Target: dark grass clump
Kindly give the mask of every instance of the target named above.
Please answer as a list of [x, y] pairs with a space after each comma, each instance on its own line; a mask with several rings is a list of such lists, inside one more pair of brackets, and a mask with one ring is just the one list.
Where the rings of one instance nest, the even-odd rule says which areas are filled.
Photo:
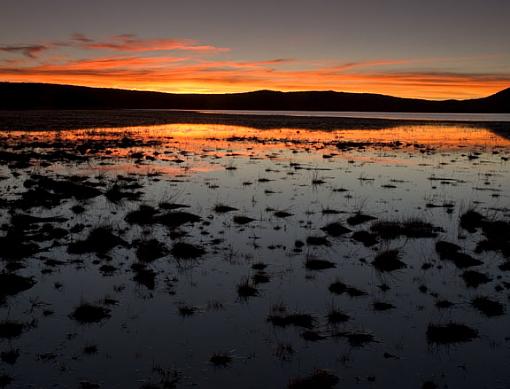
[[25, 277], [21, 276], [11, 273], [2, 272], [0, 275], [0, 302], [7, 296], [12, 296], [30, 289], [34, 286], [36, 282], [30, 277]]
[[259, 292], [255, 284], [251, 283], [249, 279], [245, 279], [237, 285], [237, 291], [238, 295], [240, 298], [245, 300], [251, 297], [255, 297], [259, 295]]
[[329, 312], [327, 316], [328, 322], [330, 324], [336, 324], [343, 323], [351, 319], [351, 317], [347, 314], [337, 309], [332, 308]]
[[7, 233], [5, 237], [0, 237], [0, 258], [11, 261], [17, 261], [31, 256], [39, 251], [39, 246], [33, 242], [27, 241], [25, 231], [15, 228], [11, 228]]
[[251, 267], [252, 269], [261, 271], [266, 269], [268, 265], [262, 262], [256, 262], [258, 263], [254, 263]]
[[438, 241], [435, 246], [436, 250], [436, 251], [439, 255], [441, 259], [446, 259], [450, 258], [458, 253], [461, 249], [461, 247], [453, 243], [445, 241]]
[[182, 259], [195, 259], [200, 257], [205, 254], [205, 250], [201, 247], [193, 245], [188, 243], [182, 242], [176, 242], [173, 246], [170, 252], [175, 258]]
[[214, 209], [213, 207], [214, 212], [221, 214], [230, 212], [238, 210], [239, 209], [223, 204], [220, 203], [220, 204], [215, 205]]
[[252, 222], [256, 220], [254, 219], [246, 216], [238, 215], [233, 217], [233, 221], [235, 224], [244, 225]]
[[151, 262], [168, 254], [168, 250], [164, 244], [155, 239], [149, 239], [151, 240], [142, 241], [139, 243], [136, 251], [136, 255], [139, 260], [143, 262]]
[[20, 354], [18, 349], [11, 349], [0, 353], [0, 359], [5, 363], [10, 365], [14, 365], [17, 361], [18, 359]]
[[135, 263], [130, 266], [134, 274], [133, 280], [137, 283], [144, 286], [150, 290], [154, 290], [155, 284], [156, 272], [153, 270], [147, 267], [147, 265], [143, 263]]
[[369, 221], [375, 220], [378, 218], [368, 215], [364, 214], [360, 212], [357, 212], [356, 214], [352, 216], [347, 219], [347, 223], [352, 226], [356, 226], [362, 224], [363, 224]]
[[477, 229], [481, 227], [484, 220], [485, 220], [484, 216], [474, 210], [469, 210], [462, 215], [461, 214], [460, 221], [460, 226], [464, 229], [471, 233], [475, 233]]
[[330, 223], [320, 229], [325, 232], [330, 236], [335, 237], [338, 237], [348, 233], [352, 231], [341, 224], [342, 223], [336, 222], [332, 222], [334, 223]]
[[154, 207], [146, 205], [140, 205], [138, 210], [131, 211], [126, 215], [125, 220], [128, 224], [150, 225], [155, 223], [155, 216], [158, 212]]
[[98, 350], [98, 349], [97, 345], [88, 345], [83, 348], [83, 354], [88, 355], [93, 355], [97, 354]]
[[198, 308], [194, 306], [188, 305], [182, 305], [178, 307], [178, 312], [180, 316], [185, 317], [189, 317], [195, 314], [198, 310]]
[[124, 200], [134, 201], [139, 200], [142, 195], [142, 192], [138, 191], [131, 190], [139, 186], [135, 185], [135, 186], [131, 185], [121, 185], [116, 183], [107, 190], [104, 195], [111, 203], [117, 204]]
[[226, 353], [215, 353], [210, 357], [209, 362], [213, 365], [217, 367], [226, 367], [231, 364], [232, 360], [232, 357]]
[[3, 388], [9, 386], [13, 382], [13, 378], [10, 376], [6, 374], [0, 374], [0, 388]]
[[201, 221], [200, 217], [194, 214], [182, 211], [176, 211], [174, 212], [169, 212], [161, 215], [156, 218], [156, 222], [170, 229], [174, 229], [188, 223], [192, 224]]
[[374, 302], [372, 305], [374, 311], [385, 311], [394, 309], [396, 307], [392, 304], [383, 302]]
[[293, 214], [289, 212], [282, 210], [278, 211], [276, 211], [274, 212], [274, 216], [280, 218], [286, 218], [292, 216], [293, 216]]
[[315, 259], [307, 259], [305, 263], [305, 265], [306, 269], [311, 270], [318, 270], [316, 271], [330, 269], [337, 267], [335, 263], [327, 260]]
[[313, 374], [308, 377], [302, 378], [296, 378], [289, 381], [287, 388], [290, 389], [329, 389], [335, 387], [338, 382], [339, 382], [339, 378], [333, 374], [325, 370], [317, 369]]
[[22, 334], [25, 327], [25, 324], [17, 321], [5, 320], [1, 321], [0, 322], [0, 338], [6, 339], [10, 339], [18, 337]]
[[68, 245], [67, 251], [71, 254], [83, 254], [88, 253], [105, 254], [117, 246], [127, 246], [126, 242], [112, 232], [112, 228], [107, 226], [103, 226], [93, 229], [85, 240], [74, 242]]
[[333, 334], [336, 337], [341, 337], [346, 338], [349, 343], [350, 347], [355, 347], [357, 348], [362, 347], [369, 343], [375, 342], [375, 338], [372, 334], [365, 332], [341, 332]]
[[360, 231], [355, 231], [351, 237], [356, 241], [360, 242], [366, 247], [370, 247], [378, 243], [377, 235], [364, 230]]
[[510, 222], [499, 220], [493, 221], [485, 221], [482, 225], [483, 234], [485, 235], [486, 239], [479, 242], [476, 248], [476, 252], [489, 251], [500, 251], [506, 258], [510, 257]]
[[293, 326], [305, 328], [309, 329], [313, 328], [315, 320], [313, 316], [309, 314], [299, 313], [295, 313], [287, 314], [283, 313], [281, 314], [273, 314], [268, 316], [267, 321], [271, 323], [275, 326], [282, 327]]
[[463, 272], [461, 276], [465, 283], [467, 287], [476, 288], [481, 285], [484, 284], [491, 282], [492, 280], [489, 276], [483, 273], [473, 270], [468, 270]]
[[478, 337], [478, 331], [466, 325], [454, 322], [450, 322], [445, 324], [429, 324], [426, 334], [428, 343], [435, 344], [452, 344], [472, 341]]
[[400, 260], [400, 255], [398, 250], [387, 250], [378, 254], [372, 262], [373, 266], [380, 272], [390, 272], [402, 269], [408, 266]]
[[327, 337], [323, 335], [322, 336], [319, 332], [311, 330], [309, 330], [301, 333], [300, 335], [305, 341], [314, 342], [315, 342], [326, 339]]
[[330, 243], [326, 237], [320, 236], [310, 236], [306, 238], [306, 243], [311, 246], [330, 246]]
[[82, 324], [96, 323], [102, 321], [111, 317], [109, 309], [98, 305], [94, 305], [89, 303], [82, 303], [76, 307], [74, 311], [71, 313], [70, 317], [75, 320]]
[[438, 241], [436, 244], [436, 251], [439, 255], [441, 260], [448, 260], [453, 262], [457, 268], [461, 269], [478, 266], [484, 263], [474, 258], [468, 254], [460, 252], [461, 248], [457, 245], [449, 242], [443, 241]]
[[367, 293], [361, 290], [351, 286], [349, 286], [342, 282], [338, 280], [337, 280], [329, 286], [329, 291], [334, 294], [341, 295], [345, 293], [351, 297], [356, 297], [365, 296]]
[[270, 277], [269, 274], [263, 271], [259, 271], [253, 275], [252, 278], [251, 278], [254, 285], [262, 284], [271, 282], [270, 281]]
[[489, 317], [502, 316], [505, 312], [504, 305], [497, 301], [491, 299], [487, 297], [480, 296], [475, 298], [471, 301], [471, 305], [486, 316]]
[[372, 232], [376, 234], [383, 239], [395, 239], [402, 236], [409, 238], [432, 238], [437, 237], [437, 233], [442, 230], [427, 222], [417, 219], [410, 219], [402, 222], [392, 221], [382, 221], [376, 222], [370, 227]]
[[439, 300], [435, 302], [435, 304], [436, 308], [441, 309], [448, 309], [455, 305], [455, 304], [451, 302], [448, 300]]

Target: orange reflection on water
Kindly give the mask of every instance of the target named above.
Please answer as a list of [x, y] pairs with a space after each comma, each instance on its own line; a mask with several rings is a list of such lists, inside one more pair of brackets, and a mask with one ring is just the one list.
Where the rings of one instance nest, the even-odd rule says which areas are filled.
[[403, 125], [379, 129], [355, 129], [311, 130], [290, 128], [270, 129], [258, 129], [240, 126], [215, 124], [167, 124], [153, 126], [57, 131], [34, 131], [28, 132], [16, 131], [0, 133], [0, 138], [13, 144], [20, 143], [32, 144], [36, 150], [45, 147], [45, 141], [49, 144], [58, 144], [79, 149], [79, 144], [88, 153], [111, 157], [125, 157], [137, 152], [142, 152], [157, 156], [157, 160], [172, 161], [182, 158], [207, 155], [217, 158], [232, 154], [264, 157], [276, 149], [301, 149], [312, 152], [316, 149], [331, 148], [338, 151], [336, 145], [340, 142], [362, 142], [383, 148], [386, 143], [390, 148], [393, 142], [401, 142], [400, 148], [419, 146], [442, 150], [496, 148], [510, 148], [510, 139], [488, 129], [457, 125]]

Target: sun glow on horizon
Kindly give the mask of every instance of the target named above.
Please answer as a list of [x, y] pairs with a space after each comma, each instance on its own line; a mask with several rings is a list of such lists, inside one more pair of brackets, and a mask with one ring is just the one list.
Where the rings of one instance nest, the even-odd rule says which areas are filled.
[[473, 72], [467, 73], [451, 71], [449, 66], [455, 62], [483, 61], [483, 56], [466, 58], [387, 59], [374, 59], [344, 62], [338, 60], [308, 61], [295, 58], [278, 58], [255, 60], [244, 60], [236, 59], [231, 49], [189, 39], [144, 39], [128, 34], [101, 39], [94, 39], [82, 34], [74, 34], [65, 41], [0, 46], [0, 80], [14, 82], [37, 82], [138, 90], [180, 93], [232, 93], [266, 89], [288, 91], [330, 90], [363, 93], [377, 93], [402, 97], [436, 99], [484, 97], [504, 89], [510, 85], [510, 72]]

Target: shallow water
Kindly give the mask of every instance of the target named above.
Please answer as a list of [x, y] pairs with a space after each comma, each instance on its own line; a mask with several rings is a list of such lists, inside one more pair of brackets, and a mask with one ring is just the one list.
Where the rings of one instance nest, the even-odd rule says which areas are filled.
[[[2, 362], [0, 373], [12, 376], [14, 387], [78, 387], [83, 380], [107, 388], [139, 388], [148, 383], [175, 381], [176, 387], [286, 387], [290, 380], [310, 375], [316, 369], [326, 369], [340, 378], [338, 387], [420, 387], [426, 380], [451, 387], [505, 388], [509, 385], [510, 337], [508, 314], [487, 318], [469, 303], [474, 296], [488, 296], [508, 307], [510, 279], [498, 266], [507, 262], [500, 251], [474, 252], [483, 232], [469, 232], [459, 226], [459, 217], [471, 208], [493, 220], [510, 220], [510, 140], [487, 129], [447, 125], [403, 126], [377, 130], [306, 131], [302, 129], [258, 130], [246, 127], [219, 125], [176, 124], [147, 127], [62, 131], [0, 132], [2, 158], [0, 174], [2, 236], [10, 231], [12, 213], [63, 217], [68, 220], [53, 224], [66, 230], [65, 236], [38, 241], [39, 251], [17, 261], [4, 257], [2, 266], [37, 282], [26, 291], [7, 297], [0, 309], [0, 319], [25, 323], [22, 335], [0, 341], [0, 351], [20, 350], [15, 365]], [[31, 206], [18, 201], [30, 187], [26, 179], [40, 175], [64, 182], [77, 175], [103, 194], [81, 201], [71, 194], [52, 207]], [[352, 238], [353, 231], [369, 230], [374, 221], [351, 226], [346, 219], [361, 212], [383, 221], [405, 221], [418, 219], [438, 227], [433, 238], [380, 238], [369, 248]], [[136, 281], [133, 269], [140, 240], [156, 238], [170, 249], [177, 242], [186, 242], [205, 249], [203, 257], [180, 260], [170, 253], [146, 265], [156, 272], [154, 288]], [[202, 220], [173, 228], [154, 223], [143, 226], [126, 223], [126, 214], [144, 204], [160, 209], [162, 202], [188, 205], [180, 210], [199, 216]], [[469, 289], [461, 277], [465, 269], [458, 269], [452, 262], [440, 260], [434, 246], [439, 239], [451, 241], [484, 264], [472, 268], [489, 275], [491, 282]], [[127, 243], [101, 255], [67, 253], [69, 244], [85, 239], [96, 226], [108, 226]], [[427, 325], [454, 321], [476, 329], [480, 336], [472, 341], [445, 345], [427, 342]], [[269, 314], [281, 313], [284, 306], [287, 313], [306, 313], [313, 316], [313, 331], [324, 339], [313, 341], [303, 339], [306, 328], [276, 326], [267, 321]], [[69, 316], [84, 301], [105, 306], [105, 296], [117, 301], [108, 307], [111, 316], [97, 323], [81, 324]], [[378, 252], [396, 248], [406, 268], [382, 273], [372, 263]], [[256, 284], [257, 296], [239, 297], [237, 286], [258, 273], [251, 265], [264, 262], [266, 282]], [[140, 184], [136, 189], [122, 188], [127, 193], [140, 192], [139, 197], [111, 202], [103, 195], [116, 184]], [[338, 280], [367, 293], [360, 297], [332, 294], [327, 287]], [[352, 231], [337, 237], [327, 236], [321, 228], [336, 220]], [[326, 316], [333, 307], [351, 316], [346, 323], [331, 325]], [[322, 270], [306, 269], [307, 259], [329, 260], [336, 267]], [[359, 346], [341, 334], [371, 334], [374, 340]], [[233, 357], [228, 366], [214, 366], [209, 359], [220, 352]], [[388, 302], [396, 307], [383, 312], [372, 309], [374, 302]], [[311, 245], [308, 237], [327, 237], [327, 245]], [[221, 214], [213, 209], [220, 203], [237, 209]], [[451, 300], [451, 308], [437, 309], [438, 300]], [[234, 216], [248, 216], [254, 220], [241, 226]], [[85, 346], [97, 345], [97, 352], [90, 355], [83, 352]], [[110, 275], [99, 270], [106, 264], [116, 268]], [[85, 212], [76, 214], [71, 208], [80, 203]], [[183, 315], [182, 307], [192, 307], [193, 314]], [[279, 218], [278, 210], [291, 214]]]
[[502, 113], [426, 113], [412, 112], [374, 112], [352, 111], [282, 111], [260, 110], [192, 110], [196, 112], [209, 113], [248, 115], [261, 115], [265, 116], [272, 115], [297, 116], [316, 117], [356, 118], [373, 119], [406, 120], [422, 120], [439, 121], [486, 122], [510, 122], [510, 114]]

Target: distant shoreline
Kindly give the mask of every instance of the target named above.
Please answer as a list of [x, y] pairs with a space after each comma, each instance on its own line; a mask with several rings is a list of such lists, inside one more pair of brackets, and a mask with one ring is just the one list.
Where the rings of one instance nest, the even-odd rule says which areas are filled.
[[244, 114], [218, 113], [202, 113], [194, 111], [172, 110], [143, 110], [123, 109], [125, 110], [28, 110], [18, 111], [0, 110], [0, 130], [34, 131], [110, 128], [145, 126], [169, 124], [201, 124], [243, 126], [258, 129], [270, 129], [289, 128], [314, 130], [369, 129], [379, 129], [395, 127], [403, 125], [427, 125], [464, 126], [476, 128], [486, 128], [498, 132], [510, 133], [510, 122], [441, 120], [393, 119], [341, 117], [313, 116], [303, 116]]

